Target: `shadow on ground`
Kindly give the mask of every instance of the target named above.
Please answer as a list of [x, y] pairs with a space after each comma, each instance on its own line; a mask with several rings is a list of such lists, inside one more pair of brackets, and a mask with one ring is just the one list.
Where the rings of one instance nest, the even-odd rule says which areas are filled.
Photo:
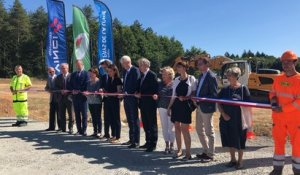
[[[131, 171], [137, 171], [143, 174], [188, 174], [191, 172], [197, 172], [203, 174], [211, 174], [235, 171], [233, 168], [226, 168], [224, 163], [221, 163], [217, 161], [211, 166], [206, 166], [204, 162], [202, 165], [199, 160], [195, 159], [185, 162], [171, 158], [173, 157], [163, 155], [161, 152], [145, 153], [144, 151], [137, 149], [129, 149], [125, 146], [119, 145], [112, 145], [94, 138], [90, 137], [77, 136], [66, 134], [58, 134], [54, 132], [36, 131], [0, 131], [0, 141], [4, 138], [19, 138], [27, 142], [34, 143], [35, 150], [54, 149], [60, 150], [53, 153], [53, 154], [60, 155], [68, 154], [72, 153], [90, 159], [94, 159], [88, 163], [95, 164], [101, 164], [108, 163], [108, 165], [103, 167], [106, 169], [112, 169], [125, 168]], [[270, 167], [272, 162], [272, 158], [257, 158], [255, 159], [247, 159], [244, 161], [245, 167], [249, 168], [264, 167]], [[249, 152], [256, 151], [265, 147], [250, 147], [245, 151]], [[215, 152], [219, 153], [224, 152], [224, 148], [217, 147]], [[192, 152], [199, 152], [199, 149], [193, 149]]]

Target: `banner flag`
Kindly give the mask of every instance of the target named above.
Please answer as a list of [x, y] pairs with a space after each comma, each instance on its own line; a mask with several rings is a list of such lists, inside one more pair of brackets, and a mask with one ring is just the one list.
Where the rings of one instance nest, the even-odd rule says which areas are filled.
[[84, 70], [89, 70], [91, 66], [90, 55], [90, 42], [89, 38], [90, 36], [89, 32], [89, 28], [87, 20], [81, 9], [75, 6], [73, 6], [73, 37], [74, 41], [73, 58], [73, 71], [75, 71], [76, 70], [75, 65], [76, 60], [82, 60], [84, 65]]
[[56, 72], [56, 74], [60, 74], [60, 71], [59, 67], [61, 63], [67, 63], [67, 53], [66, 32], [65, 11], [64, 4], [62, 1], [56, 0], [47, 0], [48, 18], [48, 29], [47, 33], [46, 50], [46, 63], [47, 67], [51, 67], [55, 68]]
[[[114, 50], [113, 37], [112, 18], [111, 13], [108, 7], [102, 2], [98, 0], [94, 0], [95, 5], [99, 15], [99, 23], [98, 42], [98, 57], [97, 62], [99, 66], [100, 62], [106, 59], [112, 61], [110, 62], [114, 62]], [[100, 73], [103, 74], [104, 70], [103, 71], [101, 67], [100, 69]]]

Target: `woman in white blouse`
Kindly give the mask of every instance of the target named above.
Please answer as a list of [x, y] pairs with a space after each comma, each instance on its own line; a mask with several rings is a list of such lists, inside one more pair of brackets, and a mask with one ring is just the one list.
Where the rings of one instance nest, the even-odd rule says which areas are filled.
[[194, 109], [192, 108], [193, 103], [190, 99], [191, 94], [196, 91], [196, 80], [194, 76], [188, 75], [187, 70], [188, 70], [188, 66], [186, 62], [177, 62], [176, 69], [180, 76], [175, 78], [173, 85], [173, 89], [172, 98], [170, 103], [168, 107], [168, 112], [171, 117], [171, 121], [175, 124], [175, 131], [177, 147], [178, 150], [174, 156], [174, 158], [178, 158], [183, 155], [182, 147], [181, 134], [183, 135], [185, 145], [186, 149], [185, 155], [182, 160], [190, 160], [191, 158], [190, 147], [191, 149], [191, 139], [189, 131], [189, 124], [191, 124], [191, 114]]

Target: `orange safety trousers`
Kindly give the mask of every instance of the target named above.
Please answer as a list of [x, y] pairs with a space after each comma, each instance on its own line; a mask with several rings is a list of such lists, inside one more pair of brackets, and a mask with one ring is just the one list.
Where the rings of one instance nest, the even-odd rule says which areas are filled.
[[294, 116], [286, 117], [283, 115], [278, 114], [276, 115], [277, 114], [273, 115], [273, 128], [272, 132], [275, 146], [275, 150], [274, 150], [276, 155], [285, 155], [285, 146], [287, 138], [288, 135], [292, 146], [292, 156], [295, 157], [300, 157], [300, 114], [297, 115], [299, 116]]

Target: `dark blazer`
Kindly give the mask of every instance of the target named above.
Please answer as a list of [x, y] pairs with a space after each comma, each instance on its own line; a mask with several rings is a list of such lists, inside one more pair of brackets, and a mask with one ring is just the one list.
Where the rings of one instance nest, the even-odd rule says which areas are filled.
[[101, 85], [100, 83], [100, 88], [105, 89], [106, 85], [107, 85], [108, 79], [109, 78], [108, 74], [104, 74], [100, 76], [100, 81]]
[[[217, 98], [217, 90], [218, 86], [215, 74], [210, 70], [209, 70], [206, 75], [199, 93], [198, 97], [213, 98]], [[208, 102], [200, 102], [198, 103], [200, 107], [200, 108], [203, 113], [212, 113], [216, 111], [216, 103]], [[199, 80], [196, 91], [196, 94], [200, 83], [200, 80]]]
[[[57, 77], [53, 78], [55, 79], [53, 81], [51, 77], [48, 77], [46, 87], [45, 85], [45, 90], [50, 92], [51, 91], [52, 91], [56, 90], [55, 83], [55, 81]], [[50, 102], [57, 102], [57, 93], [53, 92], [50, 93]]]
[[[56, 90], [69, 90], [67, 89], [70, 83], [71, 75], [71, 73], [69, 73], [66, 78], [66, 85], [64, 84], [65, 82], [64, 83], [64, 78], [63, 74], [61, 74], [56, 77], [55, 84]], [[63, 95], [60, 93], [58, 93], [57, 98], [58, 102], [59, 100], [60, 102], [63, 97], [64, 96], [68, 96], [72, 95], [70, 93], [67, 95]]]
[[[143, 82], [141, 84], [142, 79], [142, 75], [141, 78], [139, 80], [139, 88], [138, 92], [139, 92], [143, 95], [151, 95], [158, 94], [158, 86], [157, 75], [152, 71], [150, 69], [144, 78]], [[144, 105], [145, 106], [152, 106], [152, 105], [156, 106], [156, 101], [151, 97], [153, 96], [142, 96], [140, 100], [140, 106]]]
[[[87, 86], [89, 79], [88, 72], [84, 70], [82, 70], [80, 74], [76, 71], [71, 74], [70, 83], [69, 83], [67, 88], [72, 91], [73, 90], [77, 90], [82, 92], [87, 90]], [[86, 97], [80, 93], [77, 95], [76, 95], [72, 97], [79, 98], [82, 100], [86, 100]]]
[[[127, 73], [126, 69], [123, 73], [123, 80], [124, 84], [123, 87], [123, 91], [129, 93], [127, 94], [132, 94], [138, 91], [139, 87], [139, 83], [140, 73], [139, 69], [134, 66], [133, 65], [128, 73]], [[126, 76], [126, 80], [125, 78]]]

